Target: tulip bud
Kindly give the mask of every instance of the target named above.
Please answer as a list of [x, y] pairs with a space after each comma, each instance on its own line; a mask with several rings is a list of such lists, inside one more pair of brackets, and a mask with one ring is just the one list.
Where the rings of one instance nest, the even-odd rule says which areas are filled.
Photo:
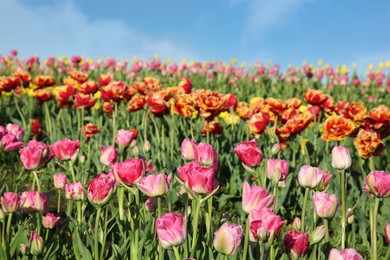
[[30, 250], [32, 255], [38, 255], [42, 252], [43, 248], [43, 238], [39, 236], [37, 232], [32, 231], [30, 234], [30, 246], [31, 250]]
[[75, 200], [75, 201], [84, 200], [85, 196], [85, 193], [84, 188], [81, 182], [79, 181], [80, 182], [66, 184], [65, 187], [65, 195], [66, 199]]
[[313, 198], [312, 198], [315, 211], [318, 216], [322, 218], [328, 218], [326, 219], [332, 218], [335, 214], [338, 207], [339, 202], [338, 198], [336, 194], [331, 195], [321, 192], [316, 192], [313, 196]]
[[271, 153], [272, 155], [276, 155], [280, 150], [280, 144], [278, 143], [274, 145], [273, 146], [271, 149]]
[[139, 150], [137, 146], [134, 146], [132, 149], [132, 154], [135, 156], [133, 157], [138, 157], [139, 153]]
[[151, 147], [151, 145], [149, 141], [147, 140], [146, 140], [143, 145], [143, 152], [146, 154], [150, 151]]
[[194, 140], [190, 138], [186, 138], [188, 139], [184, 139], [181, 145], [182, 158], [185, 160], [190, 161], [191, 161], [197, 158], [197, 149], [196, 144]]
[[337, 146], [332, 149], [332, 167], [338, 170], [344, 170], [348, 169], [351, 165], [351, 157], [349, 153], [348, 149], [342, 146]]
[[298, 217], [297, 216], [294, 220], [292, 225], [294, 230], [300, 230], [301, 222], [300, 218]]
[[12, 192], [5, 192], [1, 198], [0, 198], [2, 209], [4, 212], [5, 213], [12, 213], [18, 210], [20, 206], [20, 200], [18, 195]]
[[137, 142], [136, 140], [132, 140], [129, 146], [130, 148], [131, 149], [136, 146]]
[[310, 234], [309, 239], [311, 245], [317, 244], [317, 243], [321, 242], [325, 235], [326, 231], [326, 229], [324, 225], [322, 225], [318, 227]]
[[384, 233], [386, 238], [386, 242], [389, 246], [390, 244], [390, 223], [386, 225], [384, 229]]
[[266, 242], [268, 239], [270, 235], [269, 231], [268, 230], [265, 226], [263, 226], [259, 228], [257, 232], [258, 237], [260, 241]]
[[348, 208], [346, 214], [348, 224], [352, 224], [354, 221], [354, 213], [352, 209], [350, 208]]
[[221, 226], [219, 230], [215, 232], [213, 244], [214, 248], [220, 253], [224, 255], [234, 255], [236, 252], [241, 242], [242, 237], [243, 233], [241, 226], [234, 224], [230, 224], [226, 223]]
[[101, 149], [100, 159], [101, 163], [107, 166], [108, 166], [115, 162], [118, 156], [119, 152], [114, 147], [110, 146], [103, 146]]
[[305, 166], [302, 166], [298, 174], [298, 181], [301, 187], [308, 188], [312, 189], [316, 187], [321, 181], [323, 178], [323, 173], [317, 170], [319, 169], [308, 165], [303, 165]]
[[84, 164], [86, 159], [85, 155], [81, 155], [79, 158], [80, 163], [83, 164]]
[[27, 246], [26, 244], [22, 243], [20, 246], [20, 251], [22, 255], [27, 255], [29, 250], [28, 244]]
[[60, 174], [56, 174], [53, 176], [54, 184], [55, 188], [58, 189], [64, 189], [65, 187], [65, 185], [67, 181], [67, 176], [64, 174], [58, 173]]
[[56, 217], [53, 213], [48, 213], [44, 216], [42, 216], [42, 224], [45, 228], [52, 229], [54, 228], [58, 221], [59, 221], [60, 217]]

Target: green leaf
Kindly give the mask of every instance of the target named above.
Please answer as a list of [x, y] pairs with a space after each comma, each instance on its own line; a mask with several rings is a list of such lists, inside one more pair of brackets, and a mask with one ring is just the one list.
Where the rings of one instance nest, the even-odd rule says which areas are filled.
[[74, 234], [73, 238], [76, 242], [76, 246], [78, 247], [79, 254], [81, 255], [83, 260], [92, 260], [92, 256], [88, 249], [85, 246], [80, 237], [78, 232], [76, 231]]
[[15, 235], [11, 241], [10, 246], [10, 256], [13, 257], [16, 251], [16, 249], [18, 249], [22, 243], [28, 244], [28, 236], [29, 234], [27, 230], [22, 227], [21, 227]]

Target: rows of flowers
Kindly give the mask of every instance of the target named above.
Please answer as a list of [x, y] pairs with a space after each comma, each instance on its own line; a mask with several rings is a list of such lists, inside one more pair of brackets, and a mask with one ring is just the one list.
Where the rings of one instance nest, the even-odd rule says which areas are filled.
[[390, 257], [390, 234], [389, 211], [390, 182], [388, 140], [390, 132], [389, 82], [384, 63], [376, 70], [371, 68], [365, 79], [349, 73], [346, 67], [334, 68], [321, 65], [290, 69], [283, 74], [276, 65], [235, 66], [217, 62], [182, 64], [178, 66], [152, 59], [148, 61], [134, 60], [131, 65], [111, 59], [100, 61], [85, 60], [81, 57], [47, 59], [42, 66], [37, 56], [22, 62], [15, 52], [0, 58], [0, 107], [3, 115], [0, 121], [0, 199], [1, 259], [53, 259], [58, 258], [83, 259], [289, 259], [305, 258], [312, 259], [386, 259]]

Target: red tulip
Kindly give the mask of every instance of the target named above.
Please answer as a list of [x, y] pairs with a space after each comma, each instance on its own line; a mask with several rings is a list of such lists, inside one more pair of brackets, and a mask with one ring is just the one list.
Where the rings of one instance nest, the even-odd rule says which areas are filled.
[[145, 175], [146, 171], [146, 167], [147, 165], [145, 160], [141, 158], [133, 158], [122, 162], [118, 162], [113, 164], [112, 167], [113, 172], [116, 179], [119, 183], [123, 183], [125, 185], [133, 185], [136, 183]]
[[308, 233], [300, 232], [295, 230], [291, 230], [286, 232], [284, 239], [284, 244], [286, 248], [290, 253], [294, 259], [305, 254], [308, 248], [309, 244], [309, 235]]
[[112, 176], [109, 174], [102, 174], [104, 173], [97, 175], [94, 179], [90, 180], [88, 184], [88, 198], [91, 203], [98, 206], [102, 206], [108, 203], [108, 202], [111, 197], [111, 196], [115, 189], [115, 183], [116, 183]]
[[245, 141], [237, 145], [234, 149], [235, 152], [242, 162], [247, 165], [252, 166], [256, 166], [260, 164], [263, 158], [263, 154], [260, 148], [259, 148], [255, 139], [254, 139], [250, 141]]
[[50, 149], [57, 158], [63, 161], [67, 161], [70, 160], [74, 161], [76, 159], [80, 146], [80, 141], [78, 140], [74, 141], [66, 138], [64, 140], [58, 141], [50, 147]]

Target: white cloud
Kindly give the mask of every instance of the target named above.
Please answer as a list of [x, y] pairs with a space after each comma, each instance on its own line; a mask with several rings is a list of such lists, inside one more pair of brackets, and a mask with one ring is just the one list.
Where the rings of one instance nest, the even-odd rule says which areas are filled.
[[17, 49], [23, 58], [37, 54], [42, 57], [66, 55], [83, 55], [95, 58], [99, 56], [104, 57], [109, 56], [124, 59], [130, 59], [136, 54], [143, 58], [153, 57], [157, 52], [163, 58], [171, 57], [173, 60], [180, 61], [183, 57], [189, 60], [200, 59], [192, 50], [168, 39], [158, 38], [133, 29], [120, 20], [104, 20], [92, 21], [75, 5], [74, 1], [56, 1], [49, 5], [44, 5], [28, 7], [18, 0], [0, 0], [0, 22], [1, 48], [0, 53], [5, 54], [12, 49]]

